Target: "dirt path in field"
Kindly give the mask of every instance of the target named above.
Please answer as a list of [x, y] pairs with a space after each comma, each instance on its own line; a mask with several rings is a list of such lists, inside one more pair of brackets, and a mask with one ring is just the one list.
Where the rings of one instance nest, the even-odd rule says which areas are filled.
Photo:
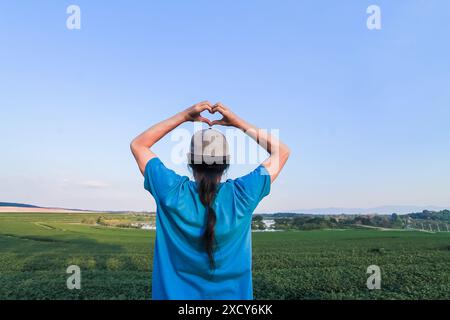
[[93, 213], [95, 212], [87, 211], [83, 211], [73, 210], [54, 208], [38, 208], [16, 207], [0, 207], [0, 213]]
[[356, 225], [356, 224], [353, 226], [360, 227], [371, 229], [376, 229], [382, 231], [401, 231], [405, 232], [410, 231], [417, 231], [434, 234], [435, 232], [430, 231], [426, 230], [414, 229], [405, 229], [387, 228], [373, 226], [363, 225]]

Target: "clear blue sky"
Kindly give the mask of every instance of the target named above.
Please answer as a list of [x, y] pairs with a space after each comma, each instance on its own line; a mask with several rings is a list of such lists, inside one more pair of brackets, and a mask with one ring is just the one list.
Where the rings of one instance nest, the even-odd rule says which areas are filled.
[[[368, 207], [382, 205], [427, 205], [450, 206], [450, 22], [450, 2], [446, 0], [370, 1], [336, 0], [284, 1], [84, 1], [0, 1], [0, 200], [76, 208], [152, 210], [155, 203], [143, 189], [142, 178], [129, 151], [129, 140], [146, 128], [200, 100], [221, 101], [252, 123], [265, 128], [279, 128], [281, 138], [292, 148], [292, 155], [284, 171], [272, 187], [271, 195], [260, 204], [258, 212], [320, 207]], [[382, 31], [369, 31], [366, 26], [366, 8], [371, 4], [380, 5], [382, 14]], [[82, 30], [66, 29], [66, 7], [71, 4], [80, 5]], [[170, 164], [171, 139], [167, 138], [155, 148], [166, 165], [187, 175], [186, 166]], [[247, 171], [250, 167], [235, 165], [227, 175], [233, 178]]]

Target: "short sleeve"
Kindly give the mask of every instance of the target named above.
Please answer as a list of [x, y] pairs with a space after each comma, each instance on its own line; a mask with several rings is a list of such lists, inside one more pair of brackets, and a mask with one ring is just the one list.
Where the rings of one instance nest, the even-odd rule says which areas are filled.
[[146, 165], [144, 175], [144, 188], [151, 193], [157, 202], [162, 202], [172, 190], [176, 188], [180, 183], [183, 178], [174, 172], [175, 171], [169, 169], [163, 164], [159, 158], [156, 157], [149, 160]]
[[247, 208], [252, 211], [254, 210], [262, 199], [270, 193], [271, 181], [270, 175], [267, 170], [263, 165], [261, 165], [248, 174], [234, 180], [235, 188], [236, 192], [238, 196]]

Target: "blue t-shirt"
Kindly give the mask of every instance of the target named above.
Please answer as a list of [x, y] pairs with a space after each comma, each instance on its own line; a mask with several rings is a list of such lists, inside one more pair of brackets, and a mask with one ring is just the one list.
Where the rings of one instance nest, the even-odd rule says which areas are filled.
[[152, 158], [146, 165], [144, 186], [153, 196], [157, 204], [156, 221], [157, 227], [155, 245], [152, 284], [152, 299], [187, 299], [191, 300], [204, 299], [253, 299], [252, 271], [251, 222], [253, 212], [258, 204], [270, 191], [270, 176], [264, 166], [260, 166], [250, 173], [235, 180], [229, 179], [225, 183], [220, 183], [214, 204], [217, 219], [215, 230], [217, 244], [214, 254], [216, 269], [210, 270], [208, 257], [201, 239], [206, 219], [206, 210], [200, 200], [196, 183], [185, 176], [181, 176], [169, 169], [157, 158]]

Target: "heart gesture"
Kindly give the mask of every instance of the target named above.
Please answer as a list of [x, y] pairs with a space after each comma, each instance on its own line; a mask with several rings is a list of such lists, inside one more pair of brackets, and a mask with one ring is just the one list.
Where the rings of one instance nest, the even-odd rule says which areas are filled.
[[[289, 157], [290, 152], [289, 148], [276, 137], [250, 124], [236, 115], [227, 107], [219, 102], [213, 105], [208, 101], [203, 101], [173, 116], [154, 125], [132, 140], [130, 147], [141, 172], [144, 176], [149, 161], [157, 156], [151, 149], [153, 145], [170, 132], [186, 121], [194, 121], [207, 123], [210, 127], [214, 125], [232, 126], [243, 131], [267, 151], [271, 155], [262, 164], [266, 169], [270, 177], [271, 183], [275, 180]], [[222, 119], [211, 121], [200, 114], [207, 110], [211, 115], [217, 112], [221, 114]]]
[[[203, 101], [192, 106], [184, 111], [186, 121], [201, 122], [207, 123], [209, 126], [218, 125], [229, 126], [233, 126], [237, 127], [239, 122], [239, 117], [234, 114], [228, 107], [219, 102], [213, 105], [208, 101]], [[203, 111], [208, 111], [211, 115], [217, 112], [222, 115], [222, 119], [212, 121], [200, 115]]]
[[186, 121], [197, 122], [202, 122], [206, 123], [210, 126], [213, 126], [212, 122], [208, 119], [200, 115], [203, 111], [207, 110], [208, 111], [212, 114], [213, 113], [212, 104], [208, 101], [205, 101], [198, 103], [189, 108], [184, 111], [185, 115], [185, 119]]

